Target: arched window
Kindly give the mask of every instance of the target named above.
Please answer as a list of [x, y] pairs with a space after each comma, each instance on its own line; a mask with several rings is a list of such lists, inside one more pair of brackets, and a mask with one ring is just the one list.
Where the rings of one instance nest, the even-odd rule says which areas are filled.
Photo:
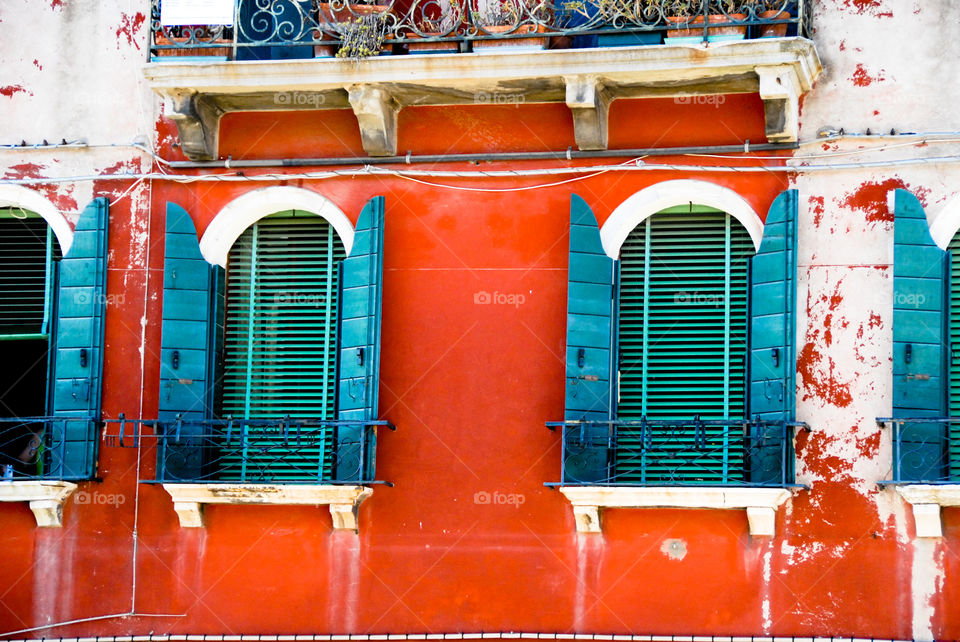
[[[746, 415], [746, 397], [749, 259], [756, 253], [747, 230], [732, 216], [713, 208], [689, 205], [665, 210], [644, 220], [629, 235], [621, 248], [619, 266], [617, 356], [618, 370], [617, 418], [628, 420], [669, 420], [688, 421], [695, 416], [710, 420], [743, 419]], [[616, 458], [616, 477], [622, 481], [668, 481], [678, 476], [684, 479], [723, 482], [741, 475], [744, 469], [742, 440], [733, 443], [725, 426], [705, 427], [698, 446], [695, 432], [664, 427], [652, 428], [651, 438], [664, 442], [657, 455], [647, 455], [642, 448], [630, 449], [631, 455]], [[635, 429], [625, 428], [618, 434], [618, 445], [625, 446], [644, 437]]]
[[[66, 479], [86, 479], [94, 474], [97, 427], [100, 419], [103, 325], [105, 310], [107, 200], [97, 198], [81, 214], [74, 232], [60, 228], [60, 239], [48, 220], [52, 215], [48, 203], [45, 216], [20, 207], [0, 207], [0, 345], [6, 366], [0, 372], [0, 477], [7, 480], [21, 478]], [[72, 239], [69, 251], [61, 260], [60, 241]], [[35, 194], [26, 197], [41, 201]]]
[[[567, 317], [567, 357], [562, 485], [724, 485], [785, 486], [793, 483], [791, 444], [794, 414], [795, 362], [795, 192], [787, 191], [774, 201], [763, 226], [743, 199], [722, 187], [686, 181], [665, 183], [633, 196], [607, 222], [612, 232], [601, 234], [591, 210], [579, 196], [572, 199]], [[687, 204], [677, 206], [674, 191], [689, 194]], [[698, 202], [729, 203], [731, 211]], [[755, 231], [740, 223], [756, 223]]]
[[[289, 211], [263, 218], [242, 234], [229, 253], [226, 275], [226, 294], [220, 415], [241, 418], [295, 418], [334, 419], [337, 371], [337, 333], [340, 304], [340, 267], [345, 255], [342, 244], [328, 221], [306, 212]], [[225, 447], [222, 456], [221, 479], [242, 478], [242, 466], [265, 468], [264, 480], [274, 481], [316, 476], [316, 464], [322, 457], [325, 477], [330, 477], [329, 431], [321, 430], [314, 436], [316, 443], [286, 448], [281, 435], [266, 431], [245, 446], [261, 453], [243, 460], [241, 451]]]

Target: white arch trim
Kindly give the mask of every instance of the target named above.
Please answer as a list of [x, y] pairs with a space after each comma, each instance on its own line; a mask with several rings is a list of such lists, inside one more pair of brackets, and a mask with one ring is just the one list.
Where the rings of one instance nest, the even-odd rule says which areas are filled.
[[342, 241], [346, 254], [350, 254], [354, 236], [354, 228], [345, 214], [330, 200], [315, 192], [301, 188], [275, 186], [258, 189], [245, 193], [224, 206], [206, 229], [200, 241], [200, 252], [209, 263], [226, 267], [229, 250], [244, 231], [259, 220], [274, 213], [290, 210], [303, 210], [326, 219], [334, 228]]
[[762, 220], [746, 200], [730, 189], [705, 181], [684, 179], [665, 181], [640, 190], [622, 202], [605, 222], [600, 232], [603, 247], [606, 254], [613, 259], [618, 259], [622, 244], [637, 225], [652, 215], [665, 209], [690, 203], [711, 207], [724, 211], [738, 220], [748, 232], [757, 250], [762, 239], [764, 225]]
[[0, 208], [12, 207], [19, 208], [33, 212], [42, 217], [53, 230], [61, 250], [61, 254], [65, 256], [71, 247], [74, 233], [72, 228], [61, 211], [46, 198], [37, 192], [22, 186], [5, 184], [0, 186]]
[[960, 228], [960, 193], [946, 204], [930, 225], [930, 232], [934, 241], [941, 249], [946, 250], [951, 240]]

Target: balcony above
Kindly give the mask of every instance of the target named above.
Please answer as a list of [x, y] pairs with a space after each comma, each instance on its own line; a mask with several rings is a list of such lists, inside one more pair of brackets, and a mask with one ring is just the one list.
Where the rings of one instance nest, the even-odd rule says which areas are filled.
[[[761, 17], [761, 1], [748, 0], [739, 14], [725, 14], [705, 28], [704, 16], [688, 16], [680, 31], [657, 2], [645, 3], [651, 10], [622, 27], [613, 18], [601, 23], [598, 14], [575, 26], [557, 24], [561, 9], [549, 9], [547, 22], [528, 12], [499, 31], [479, 23], [476, 10], [463, 22], [431, 35], [415, 20], [416, 4], [385, 27], [392, 55], [343, 55], [350, 36], [341, 22], [315, 17], [325, 4], [272, 0], [273, 5], [299, 6], [300, 23], [293, 36], [282, 38], [278, 28], [265, 40], [253, 41], [244, 36], [243, 6], [235, 7], [238, 27], [203, 27], [202, 35], [175, 36], [197, 27], [162, 27], [155, 7], [153, 56], [143, 72], [152, 88], [164, 99], [165, 115], [178, 123], [183, 152], [193, 160], [217, 159], [219, 120], [224, 113], [240, 111], [352, 109], [357, 118], [365, 151], [373, 157], [397, 154], [397, 113], [407, 106], [564, 102], [572, 111], [577, 145], [582, 150], [606, 150], [608, 104], [617, 98], [678, 97], [758, 92], [765, 105], [766, 132], [769, 142], [793, 142], [797, 138], [799, 99], [810, 88], [822, 69], [813, 42], [803, 36], [808, 30], [802, 7], [786, 0], [780, 26]], [[776, 25], [793, 36], [744, 38]], [[621, 36], [637, 46], [600, 46], [603, 36]], [[436, 48], [432, 55], [400, 55], [425, 44]], [[345, 5], [357, 21], [365, 20], [358, 9], [372, 5]], [[580, 48], [549, 48], [579, 40]], [[696, 3], [705, 14], [715, 1]], [[717, 35], [718, 29], [739, 30], [741, 34]], [[599, 8], [618, 0], [597, 0]], [[491, 0], [524, 3], [537, 0]], [[393, 6], [382, 15], [395, 16]]]

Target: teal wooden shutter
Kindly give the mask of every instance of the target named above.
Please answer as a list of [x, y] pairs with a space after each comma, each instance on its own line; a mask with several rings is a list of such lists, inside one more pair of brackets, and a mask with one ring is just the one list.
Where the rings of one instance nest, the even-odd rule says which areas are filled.
[[339, 303], [339, 264], [345, 252], [332, 226], [312, 213], [292, 211], [264, 218], [243, 233], [230, 251], [227, 270], [222, 409], [224, 415], [246, 419], [277, 419], [268, 428], [249, 429], [243, 442], [224, 443], [220, 449], [220, 479], [235, 481], [314, 482], [331, 479], [330, 428], [319, 425], [306, 431], [284, 428], [282, 418], [323, 420], [334, 418], [336, 369], [336, 333]]
[[[949, 255], [936, 246], [931, 237], [924, 209], [914, 195], [898, 188], [895, 192], [893, 315], [893, 418], [945, 416], [947, 409], [945, 380], [946, 362], [947, 282], [949, 271]], [[944, 427], [940, 424], [907, 423], [902, 426], [899, 458], [901, 479], [907, 481], [938, 480], [944, 477]]]
[[741, 419], [745, 414], [745, 390], [748, 262], [754, 251], [748, 232], [731, 216], [714, 208], [690, 205], [667, 209], [644, 220], [628, 237], [621, 248], [620, 269], [618, 347], [619, 379], [618, 420], [668, 420], [671, 425], [650, 427], [647, 436], [639, 428], [621, 426], [617, 441], [616, 473], [619, 481], [645, 483], [730, 483], [744, 480], [744, 456], [742, 440], [731, 438], [731, 431], [722, 426], [705, 426], [698, 441], [694, 418], [718, 420]]
[[166, 210], [160, 387], [158, 406], [160, 421], [172, 422], [181, 417], [186, 423], [179, 428], [180, 441], [166, 445], [177, 450], [173, 453], [162, 447], [158, 453], [158, 465], [164, 480], [190, 480], [202, 477], [204, 452], [202, 444], [202, 426], [194, 422], [213, 417], [214, 378], [219, 329], [218, 312], [222, 307], [223, 269], [209, 264], [201, 255], [196, 229], [188, 213], [182, 207], [168, 202]]
[[[338, 407], [338, 420], [368, 421], [377, 419], [378, 405], [384, 226], [384, 197], [375, 197], [369, 201], [359, 215], [350, 256], [344, 260], [342, 275], [342, 303], [339, 334], [340, 348]], [[337, 435], [337, 463], [336, 478], [340, 480], [373, 479], [375, 443], [361, 444], [364, 432], [361, 428], [340, 426]]]
[[106, 305], [108, 199], [101, 197], [93, 200], [82, 212], [75, 228], [72, 246], [60, 262], [56, 312], [56, 323], [52, 362], [52, 393], [51, 414], [55, 416], [93, 418], [91, 422], [63, 422], [55, 432], [62, 436], [63, 443], [52, 445], [49, 476], [67, 479], [85, 479], [93, 476], [98, 435], [97, 427], [101, 414], [104, 320]]
[[[571, 195], [567, 312], [565, 421], [608, 421], [614, 418], [611, 390], [612, 382], [612, 357], [615, 263], [603, 250], [597, 221], [589, 206], [580, 196]], [[607, 424], [585, 425], [578, 429], [565, 429], [565, 483], [584, 483], [604, 481], [609, 477], [608, 467], [610, 430]]]
[[[786, 190], [775, 199], [766, 217], [761, 245], [751, 263], [750, 395], [749, 412], [753, 417], [772, 422], [791, 422], [795, 418], [796, 329], [796, 280], [797, 190]], [[784, 462], [784, 438], [787, 430], [782, 425], [754, 428], [750, 481], [756, 484], [781, 484], [785, 464], [792, 472], [792, 461]]]
[[59, 247], [52, 230], [44, 219], [35, 213], [12, 208], [0, 208], [0, 335], [6, 340], [31, 339], [46, 339], [49, 332], [55, 263], [60, 257]]

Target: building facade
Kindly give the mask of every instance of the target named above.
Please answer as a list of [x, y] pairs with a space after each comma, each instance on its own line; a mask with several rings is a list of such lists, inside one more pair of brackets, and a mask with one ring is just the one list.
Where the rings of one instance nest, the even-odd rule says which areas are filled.
[[306, 0], [11, 2], [1, 7], [0, 347], [5, 355], [0, 396], [0, 638], [11, 639], [186, 635], [569, 635], [960, 638], [959, 559], [960, 375], [952, 354], [960, 323], [960, 115], [948, 63], [958, 57], [956, 3], [907, 0], [785, 2], [461, 2], [321, 3]]

